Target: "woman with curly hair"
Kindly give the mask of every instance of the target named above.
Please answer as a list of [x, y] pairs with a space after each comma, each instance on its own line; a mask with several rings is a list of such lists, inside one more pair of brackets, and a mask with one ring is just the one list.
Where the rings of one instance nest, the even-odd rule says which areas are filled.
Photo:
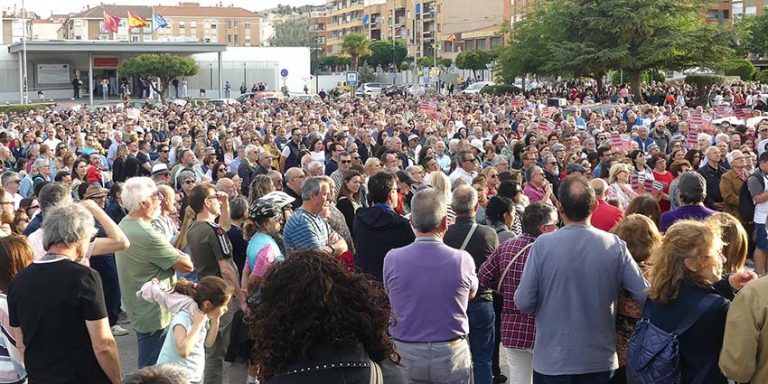
[[400, 360], [388, 331], [391, 315], [388, 299], [383, 289], [360, 274], [349, 271], [333, 257], [314, 249], [291, 255], [275, 266], [265, 277], [261, 285], [260, 302], [253, 308], [250, 326], [254, 341], [253, 362], [260, 367], [257, 378], [264, 384], [312, 383], [317, 384], [370, 383], [372, 374], [382, 383], [406, 383], [406, 379], [397, 364]]

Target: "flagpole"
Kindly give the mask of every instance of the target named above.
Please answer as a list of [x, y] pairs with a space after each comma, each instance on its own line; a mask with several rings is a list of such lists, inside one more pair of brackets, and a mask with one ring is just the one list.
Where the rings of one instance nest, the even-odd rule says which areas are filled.
[[26, 15], [25, 0], [22, 0], [21, 2], [23, 22], [22, 41], [22, 56], [23, 66], [22, 70], [23, 82], [23, 98], [22, 102], [24, 105], [28, 104], [28, 89], [27, 56], [27, 47], [26, 43], [27, 39], [27, 24]]

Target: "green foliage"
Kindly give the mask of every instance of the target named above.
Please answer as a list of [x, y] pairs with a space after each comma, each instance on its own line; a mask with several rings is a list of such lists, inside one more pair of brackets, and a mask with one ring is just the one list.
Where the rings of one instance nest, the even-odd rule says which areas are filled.
[[489, 52], [477, 50], [472, 50], [470, 51], [464, 51], [459, 54], [456, 59], [456, 66], [461, 69], [467, 69], [472, 70], [474, 76], [476, 79], [476, 71], [487, 69], [487, 65], [493, 60], [493, 56]]
[[592, 77], [600, 83], [602, 78], [608, 71], [622, 68], [632, 87], [632, 93], [638, 96], [642, 72], [663, 68], [675, 70], [699, 66], [711, 67], [728, 60], [733, 54], [729, 46], [730, 33], [719, 26], [706, 24], [700, 14], [700, 2], [669, 0], [552, 0], [537, 2], [532, 5], [523, 22], [516, 23], [510, 37], [511, 44], [500, 56], [500, 72], [505, 81], [521, 74], [530, 73], [569, 77]]
[[410, 69], [410, 64], [406, 62], [404, 62], [400, 64], [399, 68], [401, 71], [405, 71]]
[[[625, 72], [622, 78], [621, 71], [612, 71], [608, 74], [612, 85], [617, 85], [622, 84], [623, 79], [623, 83], [628, 83], [629, 79], [628, 74]], [[650, 79], [650, 78], [647, 72], [643, 72], [641, 75], [641, 84], [648, 84]]]
[[708, 87], [719, 84], [722, 84], [725, 80], [724, 76], [705, 74], [699, 74], [695, 75], [688, 75], [685, 79], [685, 83], [696, 86], [701, 86]]
[[160, 93], [164, 102], [171, 81], [176, 78], [181, 78], [196, 75], [199, 71], [199, 67], [195, 61], [190, 57], [166, 54], [142, 54], [123, 60], [120, 64], [118, 70], [120, 74], [144, 79], [151, 85], [151, 78], [159, 78], [163, 91], [159, 92], [157, 88], [152, 84], [154, 91]]
[[331, 71], [340, 71], [340, 68], [344, 66], [349, 65], [349, 57], [330, 55], [332, 56], [327, 56], [321, 57], [318, 61], [318, 65], [326, 67]]
[[761, 70], [757, 75], [757, 80], [764, 84], [768, 83], [768, 70]]
[[715, 85], [721, 84], [726, 80], [723, 76], [707, 74], [699, 74], [695, 75], [688, 75], [685, 79], [685, 83], [697, 87], [699, 98], [699, 105], [705, 105], [707, 102], [706, 94], [707, 95], [710, 88]]
[[342, 51], [350, 57], [352, 68], [357, 69], [359, 65], [359, 59], [370, 54], [371, 52], [369, 46], [370, 42], [366, 34], [359, 33], [353, 33], [345, 36], [342, 45]]
[[304, 17], [296, 17], [286, 18], [274, 24], [274, 35], [267, 40], [269, 45], [273, 47], [316, 47], [316, 37], [312, 29], [309, 17]]
[[738, 59], [733, 61], [726, 66], [725, 71], [725, 75], [730, 76], [739, 76], [741, 80], [747, 81], [752, 79], [757, 71], [754, 65], [750, 61], [742, 59]]
[[451, 67], [453, 63], [453, 60], [449, 58], [446, 58], [438, 57], [437, 62], [438, 66], [449, 67]]
[[432, 67], [433, 63], [433, 57], [429, 56], [421, 56], [423, 57], [419, 57], [416, 61], [417, 66], [420, 68], [425, 67]]
[[360, 75], [360, 83], [364, 83], [371, 82], [375, 81], [376, 77], [375, 68], [371, 66], [366, 62], [364, 60], [363, 64], [358, 67], [358, 71]]
[[40, 110], [45, 110], [49, 108], [51, 104], [47, 103], [43, 104], [30, 104], [24, 105], [18, 104], [4, 105], [0, 105], [0, 113], [23, 113]]
[[520, 88], [512, 85], [504, 84], [499, 84], [491, 86], [491, 85], [486, 86], [481, 89], [480, 93], [484, 94], [497, 95], [515, 94], [521, 92]]
[[389, 68], [393, 62], [399, 67], [407, 55], [407, 48], [405, 42], [402, 40], [398, 39], [393, 42], [390, 40], [382, 40], [374, 41], [369, 44], [370, 55], [367, 56], [363, 59], [373, 66], [380, 66], [383, 68]]
[[654, 81], [658, 83], [663, 83], [666, 81], [666, 77], [664, 73], [658, 72], [654, 72], [651, 76], [651, 80]]
[[768, 14], [764, 13], [758, 16], [752, 15], [746, 15], [735, 23], [734, 28], [734, 39], [736, 52], [744, 57], [751, 54], [761, 57], [768, 55]]

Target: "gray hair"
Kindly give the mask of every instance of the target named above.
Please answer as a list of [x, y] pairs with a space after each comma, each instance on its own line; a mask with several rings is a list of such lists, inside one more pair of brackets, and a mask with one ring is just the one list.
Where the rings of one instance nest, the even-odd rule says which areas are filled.
[[66, 204], [53, 207], [44, 217], [42, 225], [43, 233], [43, 249], [48, 250], [52, 245], [59, 244], [63, 244], [68, 246], [76, 244], [84, 240], [88, 242], [95, 231], [95, 224], [93, 216], [83, 207], [78, 204]]
[[413, 196], [411, 204], [412, 208], [411, 217], [411, 221], [414, 228], [421, 233], [426, 233], [438, 230], [443, 220], [447, 215], [447, 206], [444, 200], [444, 195], [439, 191], [433, 188], [428, 188], [418, 192]]
[[531, 166], [525, 170], [525, 178], [527, 182], [530, 182], [531, 181], [535, 171], [541, 168], [538, 166]]
[[40, 167], [47, 166], [49, 165], [49, 161], [47, 159], [43, 158], [39, 158], [35, 160], [35, 161], [32, 165], [31, 169], [39, 169]]
[[469, 216], [474, 212], [478, 202], [478, 195], [476, 190], [470, 186], [466, 185], [460, 185], [453, 192], [451, 206], [458, 217], [459, 216]]
[[190, 377], [187, 370], [178, 366], [167, 364], [159, 364], [161, 365], [148, 366], [130, 374], [123, 379], [123, 384], [185, 384], [189, 382]]
[[42, 213], [60, 204], [68, 204], [72, 202], [71, 191], [64, 185], [60, 183], [50, 183], [41, 188], [38, 198], [39, 207]]
[[303, 184], [301, 196], [304, 201], [308, 200], [312, 198], [312, 196], [316, 195], [320, 193], [322, 184], [325, 183], [327, 184], [328, 182], [325, 176], [317, 176], [315, 177], [311, 177], [305, 180], [304, 184]]
[[739, 150], [737, 149], [727, 153], [726, 157], [729, 164], [731, 164], [733, 161], [733, 157], [737, 155], [742, 155], [743, 157], [743, 153]]
[[532, 235], [537, 236], [541, 234], [540, 227], [557, 220], [557, 212], [553, 206], [537, 202], [526, 207], [523, 213], [521, 222], [523, 232]]
[[251, 144], [246, 146], [244, 154], [246, 158], [250, 157], [253, 152], [258, 150], [258, 148], [254, 145]]
[[151, 197], [153, 193], [157, 190], [155, 183], [150, 177], [132, 177], [125, 181], [123, 185], [123, 190], [121, 195], [123, 204], [126, 209], [129, 213], [133, 213], [140, 208], [140, 203], [145, 200]]
[[4, 187], [15, 175], [16, 177], [17, 173], [12, 171], [4, 171], [0, 177], [0, 182]]
[[324, 171], [324, 164], [321, 163], [315, 160], [313, 160], [307, 167], [307, 168], [310, 172], [314, 171], [312, 170], [319, 167], [322, 168]]
[[236, 220], [244, 218], [245, 215], [248, 209], [248, 203], [247, 199], [241, 196], [239, 196], [234, 198], [230, 199], [230, 215], [231, 219]]
[[194, 172], [194, 171], [187, 169], [185, 169], [177, 173], [176, 181], [175, 186], [176, 184], [177, 189], [181, 187], [182, 184], [185, 179], [190, 178], [195, 179], [197, 182], [197, 176]]

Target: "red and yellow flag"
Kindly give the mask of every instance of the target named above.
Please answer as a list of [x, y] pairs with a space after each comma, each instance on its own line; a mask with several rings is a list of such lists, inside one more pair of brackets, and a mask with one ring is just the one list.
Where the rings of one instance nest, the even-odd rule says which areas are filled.
[[134, 12], [129, 11], [128, 14], [128, 25], [129, 29], [132, 28], [142, 28], [147, 26], [148, 24], [146, 19], [140, 17], [133, 13]]

